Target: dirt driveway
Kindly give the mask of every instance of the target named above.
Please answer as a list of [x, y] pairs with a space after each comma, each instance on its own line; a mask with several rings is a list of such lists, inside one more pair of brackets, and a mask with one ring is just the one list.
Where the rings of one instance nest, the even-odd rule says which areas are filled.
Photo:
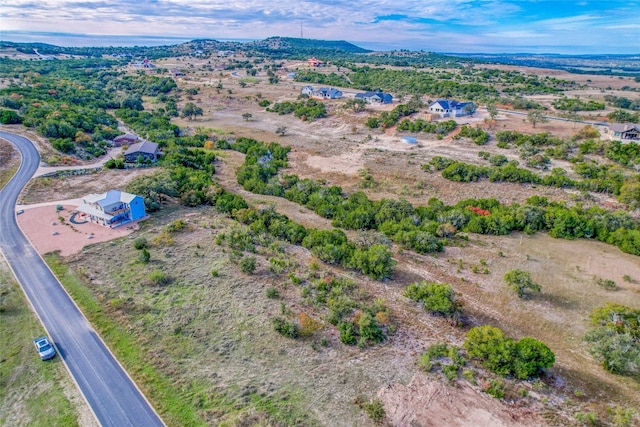
[[17, 216], [19, 226], [40, 254], [59, 251], [61, 256], [67, 256], [78, 253], [87, 245], [111, 240], [128, 235], [138, 228], [138, 223], [128, 224], [115, 229], [104, 227], [94, 223], [75, 224], [70, 222], [70, 218], [77, 205], [63, 205], [63, 210], [57, 211], [55, 203], [51, 205], [32, 207], [34, 208], [25, 207], [23, 213]]

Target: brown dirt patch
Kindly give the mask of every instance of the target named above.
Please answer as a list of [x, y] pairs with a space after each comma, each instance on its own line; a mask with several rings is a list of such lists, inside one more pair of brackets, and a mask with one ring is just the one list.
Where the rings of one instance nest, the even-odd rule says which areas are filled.
[[[26, 207], [21, 215], [17, 216], [18, 222], [22, 230], [40, 254], [59, 251], [61, 256], [67, 256], [81, 252], [84, 247], [88, 245], [111, 240], [129, 235], [139, 227], [136, 223], [127, 224], [115, 229], [107, 228], [94, 223], [72, 224], [69, 220], [76, 206], [70, 205], [63, 205], [64, 209], [58, 212], [55, 205], [32, 208]], [[63, 222], [60, 217], [64, 218]]]
[[134, 179], [139, 176], [153, 174], [158, 169], [150, 168], [142, 168], [138, 169], [112, 170], [105, 170], [95, 173], [84, 175], [53, 177], [41, 177], [33, 179], [29, 182], [21, 194], [19, 201], [20, 204], [31, 204], [49, 202], [58, 200], [73, 199], [82, 197], [92, 193], [103, 193], [116, 187], [123, 188]]
[[430, 379], [424, 374], [416, 374], [408, 385], [397, 384], [391, 385], [380, 390], [378, 395], [385, 407], [387, 419], [392, 426], [431, 427], [438, 427], [442, 426], [457, 427], [467, 426], [518, 427], [537, 425], [544, 425], [543, 420], [532, 411], [528, 411], [510, 406], [487, 395], [480, 393], [466, 382], [459, 382], [453, 387]]

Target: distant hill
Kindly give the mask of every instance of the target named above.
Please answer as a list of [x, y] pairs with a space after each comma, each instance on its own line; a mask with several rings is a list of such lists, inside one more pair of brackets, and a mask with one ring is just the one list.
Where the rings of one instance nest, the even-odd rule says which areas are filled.
[[311, 53], [315, 52], [320, 53], [324, 52], [329, 53], [353, 53], [364, 54], [372, 51], [365, 49], [343, 40], [337, 41], [282, 37], [271, 37], [266, 39], [252, 42], [245, 43], [244, 47], [250, 49], [252, 48], [264, 53], [292, 54], [305, 51]]
[[470, 58], [487, 63], [495, 63], [533, 67], [543, 68], [558, 69], [578, 74], [594, 74], [628, 76], [640, 76], [640, 54], [603, 54], [581, 55], [549, 54], [531, 54], [525, 53], [499, 54], [470, 53], [472, 54], [455, 54], [460, 57]]

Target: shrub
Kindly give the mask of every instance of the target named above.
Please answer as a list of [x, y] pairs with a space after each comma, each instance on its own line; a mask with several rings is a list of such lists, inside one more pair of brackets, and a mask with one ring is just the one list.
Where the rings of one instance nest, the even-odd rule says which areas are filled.
[[489, 385], [485, 390], [486, 393], [497, 399], [502, 399], [505, 394], [505, 385], [502, 380], [496, 379], [491, 381]]
[[338, 324], [340, 336], [340, 341], [345, 344], [350, 345], [355, 345], [357, 342], [357, 333], [356, 328], [354, 324], [350, 322], [342, 322]]
[[148, 275], [147, 278], [150, 283], [150, 284], [158, 286], [163, 285], [170, 283], [171, 279], [170, 278], [166, 273], [161, 270], [153, 270], [155, 271], [151, 271]]
[[145, 264], [149, 262], [150, 260], [150, 254], [149, 250], [145, 247], [143, 247], [138, 257], [139, 261]]
[[300, 327], [300, 336], [307, 337], [311, 336], [318, 330], [322, 327], [322, 323], [314, 319], [310, 316], [305, 313], [300, 313], [298, 316]]
[[378, 324], [376, 317], [371, 315], [367, 311], [361, 314], [358, 320], [358, 326], [359, 334], [363, 343], [367, 343], [369, 341], [376, 343], [382, 342], [386, 338], [384, 333]]
[[555, 362], [555, 355], [545, 344], [530, 337], [526, 337], [521, 339], [516, 343], [514, 365], [514, 374], [517, 378], [522, 379], [539, 376], [543, 369], [553, 366]]
[[617, 285], [615, 281], [608, 279], [597, 278], [596, 280], [596, 284], [606, 290], [611, 291], [612, 291], [617, 289]]
[[256, 268], [256, 257], [254, 256], [246, 256], [241, 259], [239, 265], [242, 272], [246, 274], [251, 275], [255, 272]]
[[513, 375], [521, 379], [539, 376], [543, 369], [551, 367], [555, 362], [555, 355], [545, 344], [527, 336], [518, 341], [505, 337], [501, 329], [486, 325], [473, 328], [468, 332], [464, 343], [464, 347], [470, 357], [480, 359], [484, 366], [496, 373], [502, 375]]
[[515, 291], [519, 298], [526, 298], [527, 292], [529, 290], [538, 293], [541, 291], [540, 285], [532, 281], [530, 273], [522, 270], [516, 269], [508, 272], [504, 275], [504, 279], [506, 283], [511, 289]]
[[591, 320], [595, 327], [585, 335], [585, 340], [590, 343], [590, 352], [600, 362], [607, 371], [640, 379], [640, 310], [630, 308], [622, 305], [610, 303], [593, 311], [591, 315]]
[[433, 366], [430, 355], [429, 355], [427, 351], [420, 356], [418, 363], [419, 367], [421, 367], [425, 372], [429, 372]]
[[177, 219], [168, 224], [165, 228], [166, 231], [170, 233], [182, 231], [186, 229], [187, 228], [187, 224], [185, 220], [183, 219]]
[[440, 284], [433, 282], [422, 281], [421, 283], [415, 283], [408, 286], [405, 290], [405, 296], [415, 301], [422, 302], [425, 310], [429, 311], [431, 314], [452, 317], [458, 315], [461, 309], [461, 305], [456, 299], [455, 292], [450, 284]]
[[363, 404], [363, 409], [372, 420], [376, 423], [381, 423], [386, 415], [383, 404], [380, 399], [375, 399], [370, 402]]
[[146, 238], [144, 237], [139, 237], [135, 239], [133, 243], [135, 249], [140, 250], [148, 247], [148, 243]]
[[280, 294], [277, 288], [271, 287], [270, 287], [266, 289], [265, 293], [267, 298], [274, 299], [278, 299], [280, 296]]
[[297, 324], [293, 322], [289, 322], [282, 318], [277, 317], [272, 320], [273, 326], [275, 331], [289, 338], [294, 339], [298, 337], [299, 333], [299, 329]]

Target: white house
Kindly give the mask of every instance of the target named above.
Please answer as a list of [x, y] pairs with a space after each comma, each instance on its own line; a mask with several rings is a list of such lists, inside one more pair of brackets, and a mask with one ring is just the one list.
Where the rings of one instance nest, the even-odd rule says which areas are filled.
[[387, 104], [391, 103], [393, 98], [391, 94], [383, 92], [377, 92], [369, 91], [364, 93], [359, 93], [355, 95], [355, 99], [362, 99], [366, 102], [370, 104]]
[[324, 99], [338, 99], [342, 98], [342, 93], [339, 89], [323, 87], [315, 89], [311, 86], [304, 86], [301, 91], [302, 94], [307, 96], [319, 98]]
[[459, 117], [471, 115], [475, 112], [476, 108], [475, 104], [472, 102], [461, 102], [454, 100], [450, 100], [438, 99], [430, 104], [428, 108], [429, 113], [438, 114], [442, 117]]

